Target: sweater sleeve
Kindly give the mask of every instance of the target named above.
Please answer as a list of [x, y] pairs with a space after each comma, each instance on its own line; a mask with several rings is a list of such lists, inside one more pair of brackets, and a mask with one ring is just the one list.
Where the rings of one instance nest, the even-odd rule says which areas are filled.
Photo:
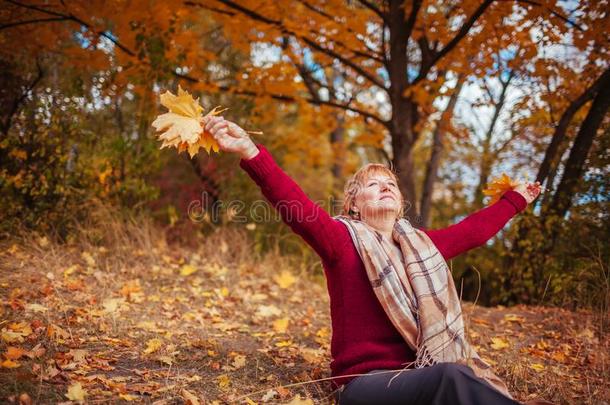
[[524, 210], [527, 205], [525, 198], [519, 193], [513, 190], [507, 190], [497, 202], [470, 215], [458, 223], [442, 229], [434, 230], [423, 230], [431, 239], [446, 260], [450, 259], [469, 250], [484, 244], [501, 230], [510, 219], [520, 212]]
[[268, 150], [261, 144], [255, 144], [260, 152], [251, 159], [240, 159], [240, 167], [245, 170], [248, 174], [260, 188], [262, 193], [266, 198], [279, 213], [282, 219], [294, 232], [300, 236], [313, 248], [323, 261], [332, 262], [336, 256], [337, 237], [341, 231], [341, 223], [330, 216], [322, 207], [310, 200], [296, 182], [279, 167]]

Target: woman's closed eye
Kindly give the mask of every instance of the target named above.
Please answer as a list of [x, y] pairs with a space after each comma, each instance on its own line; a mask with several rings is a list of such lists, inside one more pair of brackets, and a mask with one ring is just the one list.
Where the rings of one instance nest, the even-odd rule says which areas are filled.
[[[393, 187], [396, 187], [396, 183], [392, 181], [388, 182], [387, 183], [387, 184]], [[369, 182], [368, 185], [369, 187], [378, 183], [377, 181], [371, 181], [373, 182]]]

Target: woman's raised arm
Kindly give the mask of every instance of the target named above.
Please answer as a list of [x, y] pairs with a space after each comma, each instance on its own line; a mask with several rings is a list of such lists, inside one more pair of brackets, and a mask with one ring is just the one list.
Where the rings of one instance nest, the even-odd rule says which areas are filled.
[[294, 232], [300, 236], [313, 248], [323, 261], [332, 262], [336, 256], [336, 247], [342, 238], [337, 237], [345, 232], [341, 223], [333, 219], [322, 207], [310, 200], [296, 182], [279, 167], [267, 149], [261, 144], [254, 144], [245, 131], [235, 124], [220, 117], [214, 117], [205, 122], [205, 128], [212, 134], [219, 144], [221, 150], [238, 153], [241, 157], [240, 166], [244, 169], [260, 188], [264, 196], [280, 214], [283, 220]]
[[526, 208], [528, 202], [524, 196], [518, 191], [510, 190], [503, 194], [497, 202], [470, 215], [458, 223], [442, 229], [434, 230], [423, 230], [431, 239], [446, 260], [450, 259], [473, 248], [483, 245], [501, 230], [508, 221], [518, 213], [522, 211]]

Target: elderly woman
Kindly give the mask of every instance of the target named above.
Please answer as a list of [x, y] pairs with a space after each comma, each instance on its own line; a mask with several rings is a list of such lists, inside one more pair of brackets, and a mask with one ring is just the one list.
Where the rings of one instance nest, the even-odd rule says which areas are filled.
[[514, 216], [536, 198], [540, 190], [538, 184], [521, 184], [515, 190], [507, 191], [498, 202], [471, 215], [457, 224], [438, 230], [416, 230], [402, 215], [403, 201], [394, 173], [382, 164], [367, 164], [346, 183], [343, 215], [333, 217], [307, 197], [298, 185], [277, 165], [267, 149], [262, 144], [255, 144], [239, 126], [220, 117], [205, 119], [205, 128], [217, 141], [222, 151], [236, 153], [241, 157], [240, 165], [259, 186], [263, 194], [277, 208], [281, 205], [282, 219], [315, 250], [322, 260], [329, 293], [332, 324], [331, 365], [335, 397], [340, 404], [516, 404], [503, 383], [469, 346], [465, 334], [460, 305], [452, 277], [445, 261], [483, 244], [497, 233]]

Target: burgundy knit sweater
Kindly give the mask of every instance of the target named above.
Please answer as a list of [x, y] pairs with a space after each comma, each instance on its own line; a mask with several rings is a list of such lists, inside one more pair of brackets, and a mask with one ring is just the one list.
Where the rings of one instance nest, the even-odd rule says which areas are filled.
[[[415, 355], [392, 324], [376, 297], [370, 284], [363, 264], [344, 224], [334, 219], [320, 206], [311, 201], [298, 185], [277, 165], [269, 151], [262, 144], [256, 144], [260, 152], [250, 160], [240, 159], [240, 165], [258, 185], [266, 198], [280, 213], [284, 222], [310, 245], [321, 258], [326, 278], [329, 295], [332, 326], [331, 353], [331, 374], [335, 377], [352, 374], [364, 373], [376, 369], [399, 369], [415, 359]], [[431, 239], [447, 261], [468, 250], [482, 245], [496, 234], [514, 216], [525, 208], [527, 203], [524, 197], [517, 192], [510, 190], [505, 193], [499, 201], [472, 214], [458, 223], [443, 229], [433, 230], [422, 229]], [[332, 380], [335, 387], [350, 381], [354, 377], [342, 377]]]

